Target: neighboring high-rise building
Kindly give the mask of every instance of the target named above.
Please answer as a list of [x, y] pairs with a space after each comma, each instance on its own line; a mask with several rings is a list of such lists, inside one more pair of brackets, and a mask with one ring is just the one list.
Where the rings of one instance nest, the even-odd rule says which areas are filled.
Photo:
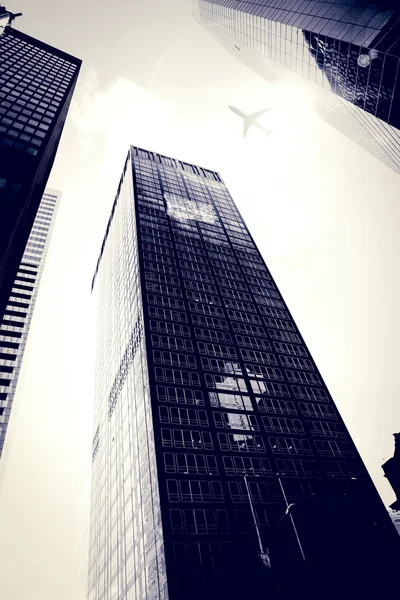
[[399, 535], [400, 535], [400, 511], [390, 511], [389, 514], [396, 529]]
[[42, 197], [55, 156], [82, 61], [66, 53], [7, 26], [0, 38], [0, 249], [0, 320], [3, 315], [10, 291]]
[[394, 453], [393, 457], [387, 460], [382, 466], [383, 471], [385, 476], [388, 480], [394, 491], [396, 495], [396, 500], [389, 506], [395, 511], [400, 511], [400, 433], [394, 434], [395, 444]]
[[[126, 599], [192, 600], [274, 598], [273, 585], [281, 587], [281, 597], [351, 598], [390, 591], [396, 561], [400, 561], [400, 540], [315, 364], [241, 216], [218, 173], [131, 146], [123, 171], [92, 282], [99, 294], [97, 366], [94, 428], [88, 600]], [[261, 555], [269, 555], [275, 580], [271, 579]]]
[[26, 246], [16, 275], [3, 318], [0, 322], [0, 458], [2, 453], [25, 349], [27, 339], [50, 240], [61, 193], [47, 188], [44, 193]]
[[228, 49], [248, 66], [273, 83], [294, 80], [304, 85], [317, 113], [328, 122], [400, 174], [400, 12], [398, 0], [317, 0], [313, 2], [298, 0], [193, 0], [195, 18]]

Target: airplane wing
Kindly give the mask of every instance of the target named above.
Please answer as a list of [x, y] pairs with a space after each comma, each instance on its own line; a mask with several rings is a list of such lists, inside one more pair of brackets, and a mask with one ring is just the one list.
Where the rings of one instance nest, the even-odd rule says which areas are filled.
[[253, 122], [252, 125], [254, 127], [265, 132], [270, 131], [272, 131], [269, 129], [264, 127], [257, 122]]
[[257, 123], [253, 123], [252, 125], [262, 131], [267, 135], [265, 136], [269, 136], [272, 132], [276, 131], [276, 129], [273, 129], [265, 128], [259, 124]]
[[274, 107], [270, 107], [248, 115], [248, 118], [255, 121], [257, 119], [262, 115], [273, 108]]
[[232, 112], [241, 117], [244, 118], [246, 117], [245, 113], [244, 113], [237, 108], [233, 106], [228, 105], [228, 107]]

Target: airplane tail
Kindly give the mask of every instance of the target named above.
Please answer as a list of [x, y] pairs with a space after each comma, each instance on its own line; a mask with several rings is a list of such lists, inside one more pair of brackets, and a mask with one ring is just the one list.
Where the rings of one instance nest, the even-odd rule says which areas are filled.
[[270, 134], [276, 130], [274, 129], [265, 129], [267, 128], [263, 129], [265, 136], [265, 137], [269, 137]]

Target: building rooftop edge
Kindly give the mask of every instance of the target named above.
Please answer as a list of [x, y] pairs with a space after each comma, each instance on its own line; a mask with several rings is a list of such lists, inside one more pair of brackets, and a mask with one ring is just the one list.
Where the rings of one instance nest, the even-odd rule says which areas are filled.
[[220, 173], [214, 169], [209, 168], [202, 165], [198, 165], [179, 158], [168, 156], [160, 152], [159, 152], [131, 144], [130, 145], [130, 149], [142, 150], [143, 151], [160, 156], [160, 157], [169, 158], [184, 165], [188, 165], [197, 167], [198, 169], [202, 169], [206, 171], [211, 172], [217, 175], [222, 180]]
[[82, 59], [76, 57], [71, 54], [40, 40], [21, 31], [13, 27], [7, 26], [3, 32], [8, 35], [12, 35], [24, 41], [32, 43], [41, 47], [58, 55], [62, 58], [65, 58], [74, 62], [79, 67], [82, 63]]
[[91, 285], [91, 291], [93, 291], [100, 263], [104, 249], [115, 208], [119, 195], [122, 183], [126, 170], [127, 163], [134, 150], [141, 150], [160, 157], [171, 159], [181, 164], [184, 170], [184, 165], [193, 166], [204, 171], [215, 174], [223, 184], [223, 180], [218, 171], [213, 170], [178, 159], [173, 157], [169, 157], [163, 154], [137, 146], [130, 144], [127, 156], [124, 165], [122, 174], [120, 178], [117, 190], [111, 210], [110, 216], [106, 226], [106, 230], [101, 247]]

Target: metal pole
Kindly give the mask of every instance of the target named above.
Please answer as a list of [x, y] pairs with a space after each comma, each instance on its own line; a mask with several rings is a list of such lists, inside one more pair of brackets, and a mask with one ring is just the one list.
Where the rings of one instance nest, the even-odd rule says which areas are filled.
[[251, 510], [252, 515], [256, 530], [259, 546], [260, 552], [260, 556], [264, 564], [269, 568], [271, 568], [271, 565], [269, 551], [267, 548], [264, 550], [260, 533], [253, 505], [249, 487], [246, 475], [244, 475], [244, 480]]
[[293, 517], [290, 511], [290, 506], [288, 503], [287, 499], [282, 482], [278, 474], [278, 479], [281, 489], [285, 501], [287, 512], [288, 516], [289, 515], [292, 525], [296, 538], [305, 566], [307, 565], [306, 559], [300, 539], [295, 524]]

